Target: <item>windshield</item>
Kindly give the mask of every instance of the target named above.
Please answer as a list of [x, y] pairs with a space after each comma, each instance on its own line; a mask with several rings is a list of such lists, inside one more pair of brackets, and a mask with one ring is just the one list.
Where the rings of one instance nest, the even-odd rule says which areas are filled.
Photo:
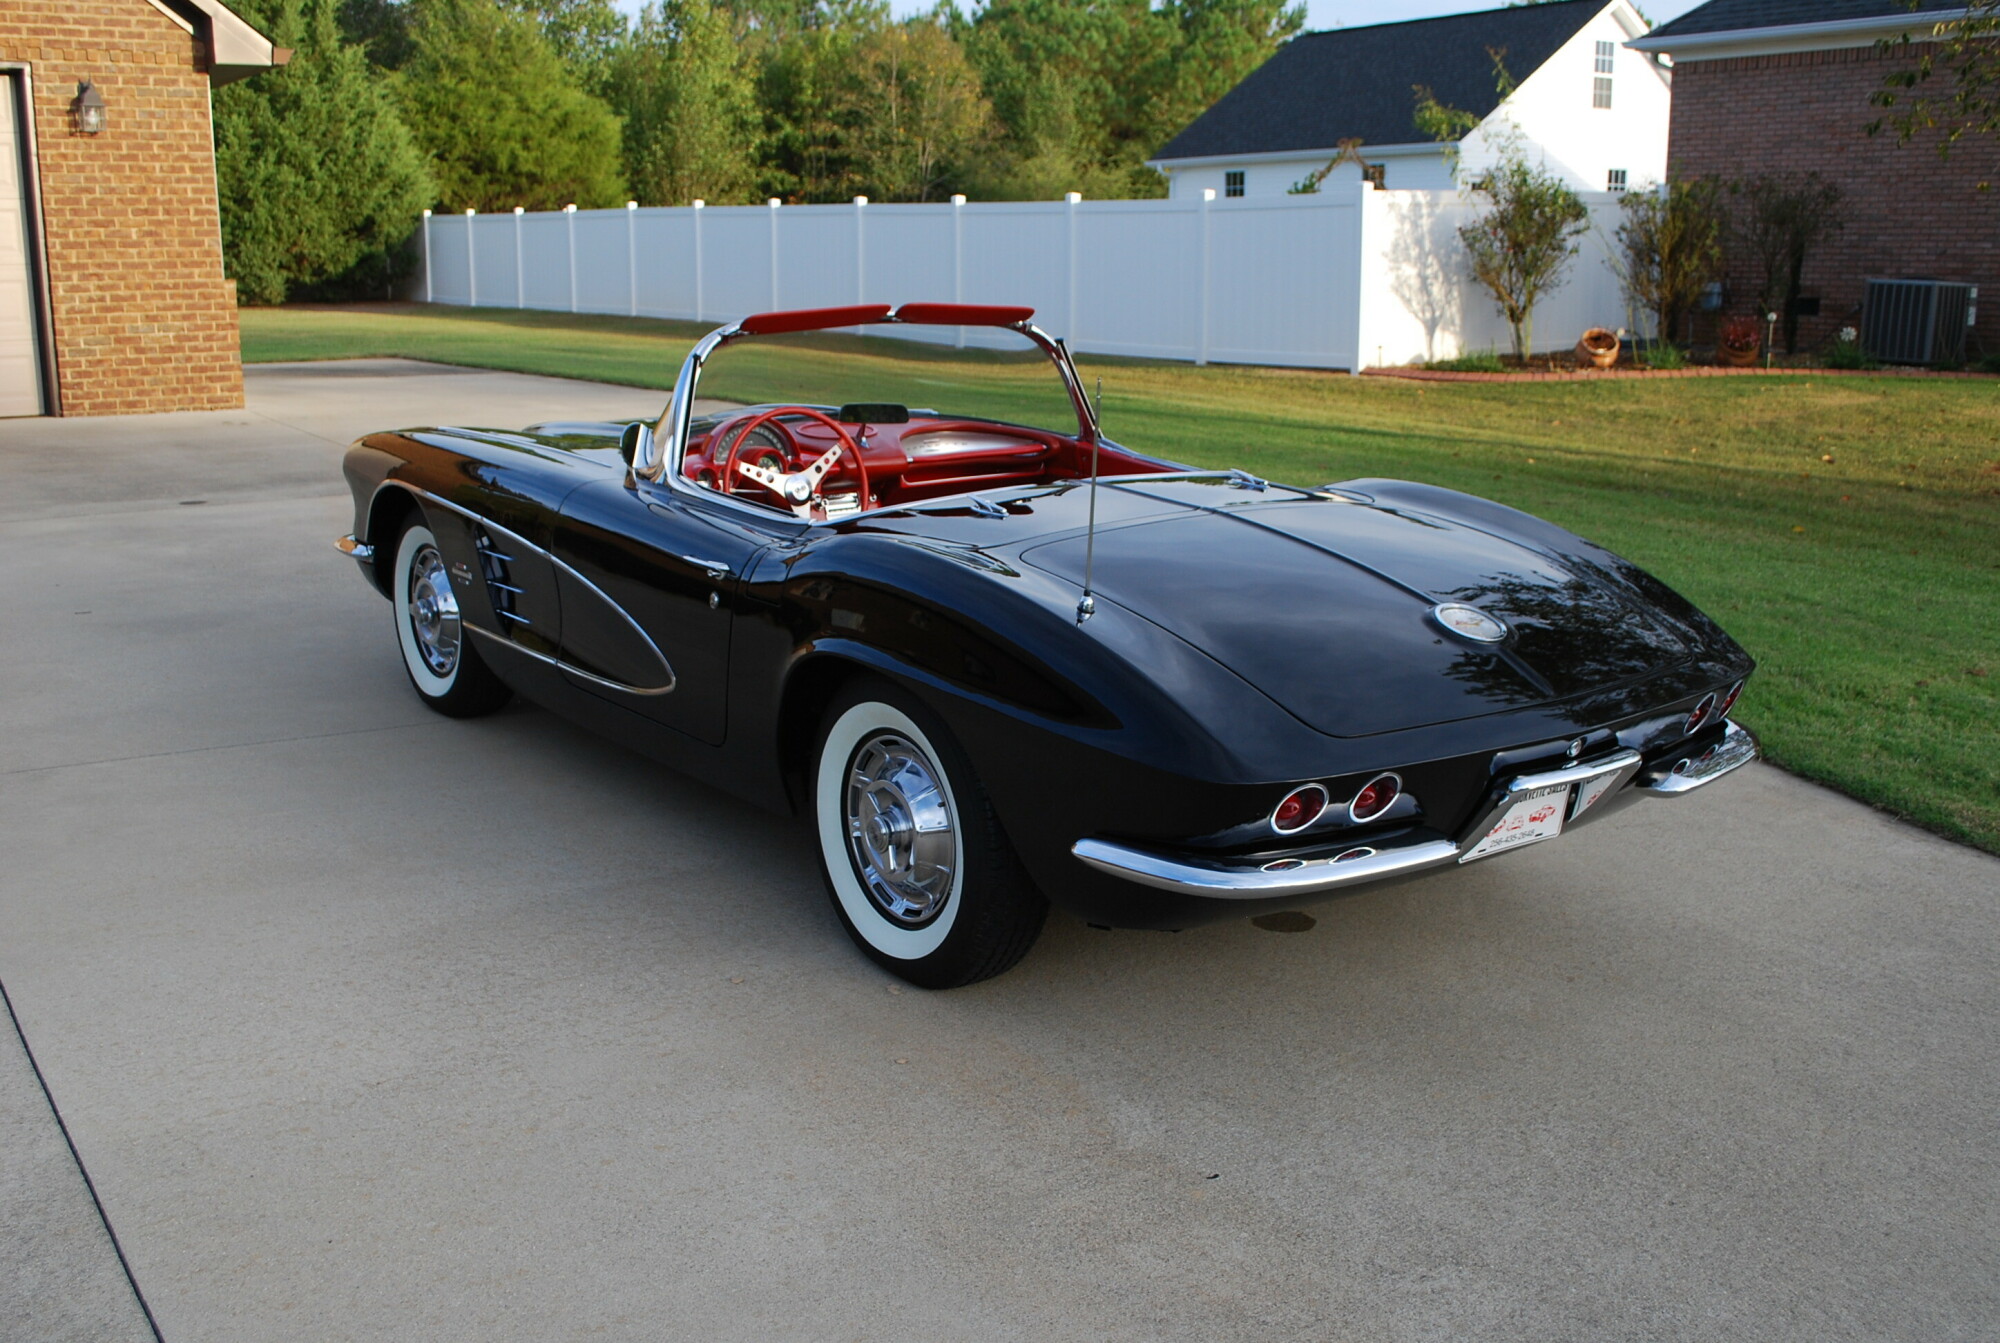
[[855, 403], [890, 403], [951, 418], [994, 420], [1077, 435], [1077, 415], [1060, 372], [1047, 353], [1020, 333], [998, 328], [968, 328], [967, 341], [995, 348], [954, 348], [954, 328], [913, 328], [942, 338], [942, 343], [818, 332], [745, 338], [723, 346], [710, 357], [699, 381], [701, 401], [724, 400], [744, 405], [787, 403], [835, 407]]

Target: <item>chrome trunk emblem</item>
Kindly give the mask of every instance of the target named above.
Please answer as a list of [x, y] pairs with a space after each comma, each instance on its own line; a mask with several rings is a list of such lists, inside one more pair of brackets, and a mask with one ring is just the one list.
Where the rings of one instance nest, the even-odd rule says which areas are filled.
[[1507, 638], [1508, 628], [1503, 622], [1474, 607], [1459, 603], [1447, 603], [1432, 607], [1431, 616], [1446, 630], [1468, 640], [1483, 643], [1497, 643]]

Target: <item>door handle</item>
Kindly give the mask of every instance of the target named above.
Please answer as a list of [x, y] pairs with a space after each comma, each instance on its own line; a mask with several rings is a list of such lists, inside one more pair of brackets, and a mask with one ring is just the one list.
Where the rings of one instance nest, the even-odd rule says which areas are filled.
[[709, 579], [716, 581], [729, 577], [733, 569], [728, 563], [706, 559], [691, 555], [678, 556], [686, 563], [698, 569], [703, 570]]

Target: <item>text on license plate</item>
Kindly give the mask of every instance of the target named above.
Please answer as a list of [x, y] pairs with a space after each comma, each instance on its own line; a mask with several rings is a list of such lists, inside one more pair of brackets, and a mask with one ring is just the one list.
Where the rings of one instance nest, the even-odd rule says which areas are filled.
[[1560, 835], [1567, 812], [1571, 785], [1565, 784], [1537, 789], [1518, 798], [1504, 811], [1490, 830], [1460, 861], [1466, 862], [1500, 852], [1518, 848]]

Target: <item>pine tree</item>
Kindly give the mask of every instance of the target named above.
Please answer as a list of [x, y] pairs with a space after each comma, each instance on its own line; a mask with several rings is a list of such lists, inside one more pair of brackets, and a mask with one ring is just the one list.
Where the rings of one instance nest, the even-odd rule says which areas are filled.
[[217, 181], [226, 269], [237, 282], [240, 302], [279, 303], [301, 288], [380, 295], [408, 266], [403, 246], [435, 191], [428, 167], [375, 70], [359, 48], [341, 42], [334, 0], [236, 0], [235, 8], [279, 44], [295, 48], [290, 64], [214, 91]]

